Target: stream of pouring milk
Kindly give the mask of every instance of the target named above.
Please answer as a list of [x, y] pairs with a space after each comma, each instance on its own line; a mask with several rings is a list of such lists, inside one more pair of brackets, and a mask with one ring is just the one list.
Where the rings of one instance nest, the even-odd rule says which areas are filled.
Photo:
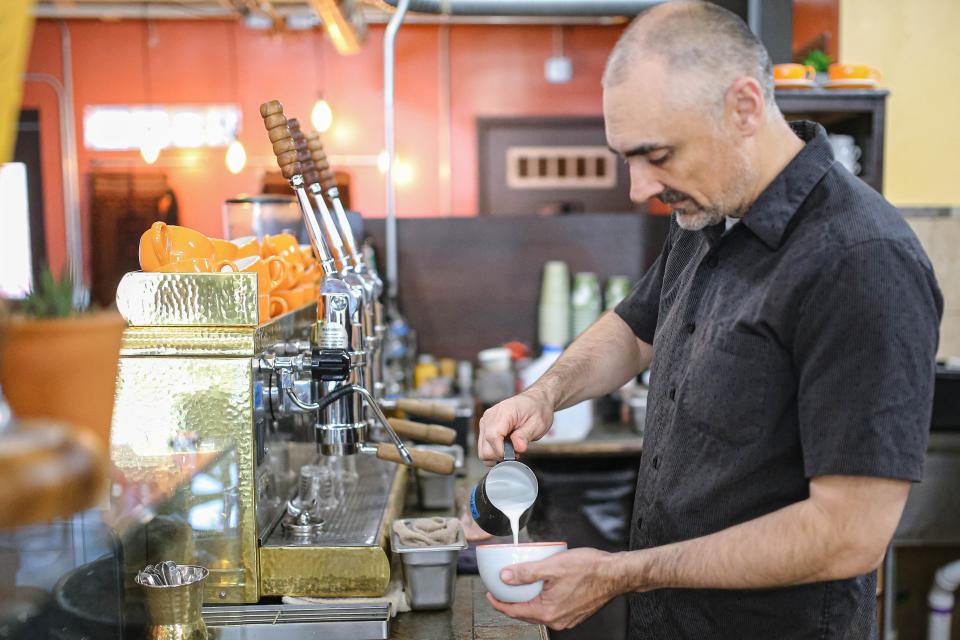
[[510, 520], [514, 545], [519, 543], [520, 518], [525, 511], [531, 507], [536, 498], [536, 489], [522, 470], [508, 465], [498, 465], [489, 473], [485, 483], [485, 489], [486, 495], [491, 504], [502, 512]]

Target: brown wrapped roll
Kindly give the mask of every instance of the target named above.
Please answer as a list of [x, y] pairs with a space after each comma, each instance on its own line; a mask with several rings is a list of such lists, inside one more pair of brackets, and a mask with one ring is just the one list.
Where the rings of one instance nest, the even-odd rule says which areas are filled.
[[412, 399], [401, 399], [396, 401], [396, 408], [407, 413], [417, 415], [431, 420], [448, 421], [454, 420], [456, 416], [456, 412], [454, 407], [448, 404], [424, 400]]
[[389, 418], [388, 421], [391, 426], [398, 435], [423, 442], [446, 445], [450, 445], [454, 443], [456, 439], [456, 431], [448, 427], [394, 418]]
[[[440, 452], [408, 449], [414, 467], [423, 470], [445, 475], [452, 475], [455, 469], [455, 461], [454, 457]], [[377, 458], [398, 463], [403, 463], [400, 453], [393, 444], [381, 443], [377, 446]]]
[[283, 113], [283, 106], [279, 101], [274, 100], [261, 104], [260, 111], [266, 129], [283, 176], [288, 179], [302, 172], [295, 145], [287, 125], [287, 120]]

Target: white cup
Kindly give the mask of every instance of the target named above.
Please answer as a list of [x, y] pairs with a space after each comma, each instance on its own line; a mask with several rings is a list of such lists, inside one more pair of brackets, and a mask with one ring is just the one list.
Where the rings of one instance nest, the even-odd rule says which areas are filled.
[[547, 261], [544, 265], [540, 304], [542, 305], [561, 304], [565, 305], [569, 304], [570, 287], [569, 278], [569, 271], [566, 263], [562, 261]]
[[563, 542], [546, 542], [542, 543], [480, 545], [476, 547], [477, 562], [480, 575], [489, 592], [499, 601], [514, 603], [527, 602], [537, 597], [543, 589], [543, 580], [523, 585], [508, 585], [502, 582], [500, 574], [503, 569], [511, 565], [542, 560], [555, 554], [567, 550], [567, 544]]

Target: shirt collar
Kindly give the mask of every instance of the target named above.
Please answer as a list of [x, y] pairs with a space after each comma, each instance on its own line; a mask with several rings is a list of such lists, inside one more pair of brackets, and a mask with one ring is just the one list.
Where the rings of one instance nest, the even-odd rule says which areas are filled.
[[824, 127], [808, 120], [789, 123], [795, 134], [806, 143], [800, 151], [763, 191], [744, 216], [742, 222], [771, 249], [777, 249], [780, 245], [789, 223], [815, 186], [834, 163], [833, 154]]

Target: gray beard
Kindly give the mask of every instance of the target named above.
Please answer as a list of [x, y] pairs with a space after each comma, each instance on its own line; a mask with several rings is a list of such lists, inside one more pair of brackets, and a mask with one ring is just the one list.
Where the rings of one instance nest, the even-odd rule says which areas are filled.
[[725, 220], [727, 214], [717, 209], [713, 208], [708, 209], [694, 208], [692, 210], [685, 208], [673, 209], [679, 227], [685, 230], [694, 231], [698, 231], [706, 227], [715, 225]]

